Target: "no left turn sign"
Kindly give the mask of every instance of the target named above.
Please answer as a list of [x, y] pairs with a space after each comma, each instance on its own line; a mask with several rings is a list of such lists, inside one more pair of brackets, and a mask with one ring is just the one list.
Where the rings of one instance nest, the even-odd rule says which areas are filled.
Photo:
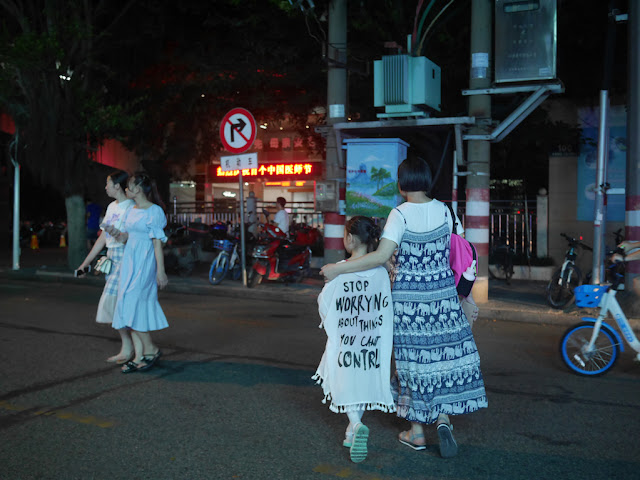
[[242, 153], [249, 149], [253, 144], [256, 137], [257, 131], [255, 120], [252, 114], [244, 108], [234, 108], [225, 115], [220, 126], [220, 135], [223, 145], [228, 152], [235, 153]]

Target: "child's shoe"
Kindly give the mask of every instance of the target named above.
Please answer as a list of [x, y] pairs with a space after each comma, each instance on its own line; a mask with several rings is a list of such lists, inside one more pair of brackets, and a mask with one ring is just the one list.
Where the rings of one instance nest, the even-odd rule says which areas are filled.
[[369, 433], [369, 428], [359, 422], [354, 428], [352, 443], [350, 447], [350, 459], [355, 463], [359, 463], [366, 459], [367, 455], [367, 445]]

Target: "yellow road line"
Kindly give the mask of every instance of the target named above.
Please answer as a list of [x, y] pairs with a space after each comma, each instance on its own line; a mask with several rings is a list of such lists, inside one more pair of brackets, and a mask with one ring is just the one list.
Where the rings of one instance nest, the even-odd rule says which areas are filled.
[[[78, 423], [81, 423], [96, 426], [103, 428], [110, 428], [115, 426], [115, 422], [97, 418], [94, 416], [85, 416], [66, 411], [42, 408], [32, 412], [28, 412], [29, 415], [36, 416], [49, 416]], [[32, 410], [32, 407], [27, 407], [8, 403], [4, 401], [0, 401], [0, 409], [19, 412]]]

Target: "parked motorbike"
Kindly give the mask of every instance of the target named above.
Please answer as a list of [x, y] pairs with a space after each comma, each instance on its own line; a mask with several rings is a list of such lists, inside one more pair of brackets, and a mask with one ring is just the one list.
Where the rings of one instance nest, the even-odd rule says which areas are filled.
[[291, 282], [300, 281], [304, 276], [309, 275], [311, 255], [311, 248], [307, 245], [299, 245], [288, 240], [286, 234], [278, 227], [268, 223], [268, 212], [263, 211], [267, 219], [267, 223], [262, 226], [262, 232], [257, 243], [253, 249], [252, 256], [254, 260], [252, 267], [248, 273], [247, 285], [251, 288], [258, 284], [264, 279]]
[[168, 273], [175, 273], [181, 276], [190, 276], [198, 262], [210, 262], [220, 250], [217, 241], [227, 238], [227, 224], [220, 222], [210, 225], [202, 223], [193, 222], [188, 225], [177, 223], [169, 224], [165, 230], [168, 239], [164, 248], [165, 266]]

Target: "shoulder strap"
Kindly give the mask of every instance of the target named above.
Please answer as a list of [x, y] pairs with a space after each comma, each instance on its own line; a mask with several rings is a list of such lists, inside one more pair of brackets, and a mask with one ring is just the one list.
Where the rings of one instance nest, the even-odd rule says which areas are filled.
[[443, 202], [448, 208], [451, 214], [453, 225], [452, 233], [457, 234], [457, 226], [458, 222], [456, 221], [456, 217], [453, 211], [453, 209], [450, 203]]

